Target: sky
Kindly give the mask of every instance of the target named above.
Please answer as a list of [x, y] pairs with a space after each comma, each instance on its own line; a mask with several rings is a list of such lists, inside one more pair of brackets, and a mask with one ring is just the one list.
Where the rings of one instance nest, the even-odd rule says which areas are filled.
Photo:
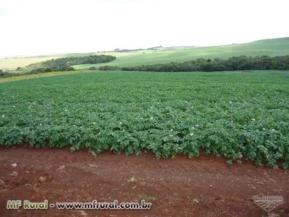
[[146, 48], [156, 46], [207, 46], [247, 42], [262, 39], [284, 37], [289, 36], [288, 22], [289, 18], [288, 8], [289, 0], [24, 0], [0, 0], [0, 57], [30, 55], [38, 55], [74, 52], [94, 52], [119, 48], [123, 49]]

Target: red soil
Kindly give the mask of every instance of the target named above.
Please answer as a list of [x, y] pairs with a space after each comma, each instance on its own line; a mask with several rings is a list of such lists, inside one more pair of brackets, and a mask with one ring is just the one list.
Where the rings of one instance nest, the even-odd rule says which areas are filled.
[[[279, 195], [284, 197], [285, 203], [275, 210], [281, 216], [289, 216], [289, 171], [255, 166], [248, 162], [229, 167], [224, 159], [209, 157], [201, 157], [193, 159], [188, 159], [184, 156], [178, 156], [172, 159], [164, 160], [157, 160], [150, 154], [143, 154], [139, 156], [129, 156], [106, 153], [94, 156], [86, 151], [72, 153], [65, 149], [34, 149], [22, 147], [16, 147], [9, 149], [0, 149], [0, 217], [25, 216], [33, 216], [37, 217], [44, 216], [54, 217], [77, 216], [155, 216], [168, 216], [233, 217], [258, 217], [265, 216], [265, 212], [254, 203], [251, 196], [258, 195]], [[137, 201], [144, 200], [152, 202], [152, 209], [139, 211], [127, 210], [112, 210], [108, 211], [90, 210], [58, 210], [54, 208], [46, 210], [6, 210], [6, 201], [15, 199], [28, 200], [35, 202], [39, 202], [46, 199], [51, 203], [66, 201], [75, 201], [84, 202], [96, 200], [101, 201]]]

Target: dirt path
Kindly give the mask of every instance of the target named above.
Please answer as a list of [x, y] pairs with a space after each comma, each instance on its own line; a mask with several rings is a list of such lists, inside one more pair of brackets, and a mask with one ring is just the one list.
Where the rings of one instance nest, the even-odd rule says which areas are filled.
[[[249, 163], [228, 167], [224, 159], [202, 157], [190, 160], [183, 156], [179, 156], [173, 159], [165, 160], [155, 160], [151, 154], [143, 154], [139, 156], [128, 156], [105, 153], [95, 157], [86, 151], [71, 153], [67, 150], [44, 149], [40, 150], [21, 147], [7, 150], [0, 149], [0, 217], [21, 216], [47, 216], [52, 217], [57, 216], [61, 217], [70, 216], [149, 216], [190, 216], [217, 217], [221, 216], [232, 217], [260, 217], [265, 215], [261, 208], [255, 205], [251, 198], [255, 195], [279, 195], [284, 197], [286, 203], [276, 210], [281, 216], [289, 216], [289, 171], [260, 167], [256, 167]], [[139, 211], [125, 210], [102, 211], [96, 210], [60, 210], [53, 208], [46, 210], [6, 210], [6, 202], [13, 199], [26, 200], [41, 202], [46, 199], [51, 203], [66, 201], [80, 201], [84, 202], [96, 200], [101, 201], [137, 201], [144, 200], [152, 202], [152, 209]]]

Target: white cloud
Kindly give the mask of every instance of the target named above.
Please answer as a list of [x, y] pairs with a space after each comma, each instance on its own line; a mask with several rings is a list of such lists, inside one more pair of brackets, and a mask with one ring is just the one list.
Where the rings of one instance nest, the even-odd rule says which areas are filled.
[[25, 55], [70, 52], [81, 52], [120, 48], [130, 48], [147, 47], [159, 45], [167, 46], [176, 45], [211, 45], [244, 42], [257, 39], [289, 36], [289, 29], [286, 28], [289, 15], [286, 10], [288, 8], [286, 0], [206, 0], [104, 0], [25, 0], [1, 0], [0, 7], [0, 56], [13, 55]]

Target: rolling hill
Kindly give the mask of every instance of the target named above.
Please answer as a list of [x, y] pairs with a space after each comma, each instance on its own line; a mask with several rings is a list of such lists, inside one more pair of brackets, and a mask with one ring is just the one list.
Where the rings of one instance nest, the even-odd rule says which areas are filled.
[[[110, 52], [107, 54], [113, 55], [117, 57], [116, 61], [114, 61], [108, 64], [102, 64], [102, 65], [125, 66], [134, 66], [152, 64], [166, 63], [174, 61], [179, 62], [186, 61], [198, 58], [228, 58], [234, 56], [239, 56], [243, 55], [252, 56], [256, 56], [265, 55], [274, 56], [289, 55], [289, 37], [287, 38], [269, 39], [251, 42], [252, 43], [239, 44], [225, 45], [221, 46], [205, 47], [180, 47], [182, 48], [175, 47], [175, 49], [170, 48], [168, 49], [165, 48], [160, 50], [146, 50], [131, 52]], [[77, 69], [81, 69], [93, 66], [94, 65], [78, 65], [74, 67]]]
[[[96, 54], [106, 54], [116, 56], [116, 60], [110, 63], [99, 64], [95, 65], [93, 64], [77, 65], [73, 67], [76, 69], [85, 69], [94, 66], [108, 65], [115, 66], [135, 66], [153, 64], [166, 63], [174, 61], [179, 62], [200, 58], [228, 58], [234, 56], [239, 56], [243, 55], [252, 56], [266, 55], [273, 56], [289, 55], [289, 37], [284, 38], [268, 39], [256, 41], [248, 43], [217, 46], [205, 47], [172, 47], [156, 49], [139, 50], [123, 52], [113, 52], [115, 51], [99, 53]], [[33, 63], [35, 63], [55, 58], [79, 55], [88, 55], [86, 54], [60, 54], [58, 55], [31, 57], [23, 57], [0, 59], [0, 69], [8, 69], [13, 70], [19, 67], [23, 67]], [[90, 55], [95, 53], [89, 53]]]

